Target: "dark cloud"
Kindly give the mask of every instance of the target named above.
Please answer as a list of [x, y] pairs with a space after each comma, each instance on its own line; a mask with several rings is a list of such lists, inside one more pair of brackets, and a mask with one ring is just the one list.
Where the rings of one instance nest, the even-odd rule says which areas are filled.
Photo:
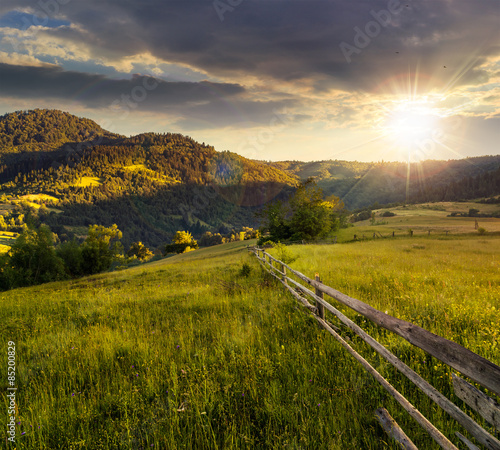
[[141, 103], [145, 109], [155, 109], [162, 106], [169, 106], [194, 102], [207, 102], [217, 100], [222, 97], [231, 97], [243, 93], [245, 88], [236, 84], [213, 83], [205, 81], [199, 82], [169, 82], [153, 78], [136, 75], [129, 79], [112, 79], [99, 75], [77, 72], [65, 71], [59, 67], [42, 67], [18, 66], [0, 63], [0, 72], [1, 76], [0, 93], [6, 96], [13, 96], [23, 98], [50, 98], [73, 99], [91, 107], [104, 107], [112, 104], [115, 100], [129, 97], [136, 103]]
[[65, 71], [59, 67], [40, 67], [8, 65], [0, 63], [0, 96], [28, 99], [55, 99], [74, 102], [90, 108], [109, 108], [115, 111], [148, 111], [172, 114], [179, 116], [179, 122], [189, 128], [189, 124], [196, 123], [196, 127], [201, 128], [227, 126], [244, 123], [258, 124], [267, 122], [276, 111], [293, 104], [292, 99], [263, 102], [244, 99], [246, 89], [236, 84], [203, 82], [170, 82], [147, 76], [136, 75], [129, 79], [113, 79], [100, 75], [69, 71]]
[[[295, 84], [305, 96], [313, 92], [316, 99], [300, 103], [305, 116], [321, 109], [321, 96], [334, 89], [350, 92], [362, 91], [403, 94], [408, 91], [408, 71], [418, 71], [420, 93], [466, 84], [477, 85], [487, 82], [492, 75], [480, 66], [491, 56], [500, 55], [499, 31], [500, 3], [496, 0], [407, 0], [401, 3], [396, 0], [243, 0], [233, 8], [227, 0], [92, 0], [81, 1], [70, 0], [3, 0], [0, 4], [0, 15], [15, 16], [11, 11], [29, 8], [37, 18], [49, 17], [48, 23], [72, 25], [39, 30], [37, 36], [54, 37], [74, 48], [86, 49], [77, 57], [68, 52], [68, 63], [62, 55], [57, 61], [65, 67], [27, 67], [0, 64], [0, 95], [25, 99], [59, 99], [79, 103], [90, 108], [129, 108], [127, 101], [135, 104], [130, 110], [173, 113], [185, 129], [269, 123], [276, 109], [297, 106], [298, 98], [281, 95], [282, 85], [286, 81], [288, 92], [294, 93]], [[86, 73], [84, 59], [88, 50], [90, 54], [89, 70], [97, 71], [101, 63], [111, 65], [136, 55], [147, 54], [165, 62], [189, 67], [213, 80], [231, 80], [235, 83], [213, 82], [178, 82], [147, 78], [113, 79], [108, 75]], [[351, 108], [333, 117], [336, 123], [349, 123], [355, 114]], [[262, 82], [263, 91], [247, 82], [249, 76]], [[158, 86], [150, 90], [140, 89], [145, 79]], [[228, 9], [217, 11], [214, 5], [229, 5]], [[23, 24], [29, 16], [24, 12]]]
[[[377, 25], [373, 14], [390, 9], [388, 0], [367, 0], [352, 2], [341, 0], [243, 0], [239, 5], [217, 13], [213, 0], [167, 1], [117, 1], [88, 0], [84, 2], [72, 1], [59, 7], [57, 13], [81, 28], [49, 30], [52, 34], [88, 44], [96, 55], [112, 52], [117, 58], [147, 52], [168, 61], [186, 64], [206, 71], [214, 76], [249, 74], [283, 80], [312, 80], [333, 88], [370, 90], [389, 77], [418, 65], [421, 72], [434, 74], [434, 84], [447, 81], [448, 74], [434, 73], [445, 65], [450, 72], [459, 68], [464, 60], [476, 54], [477, 59], [468, 67], [459, 83], [484, 81], [484, 75], [466, 73], [476, 69], [493, 45], [498, 45], [498, 25], [500, 10], [498, 0], [450, 0], [446, 1], [414, 0], [399, 2], [398, 13], [389, 13], [387, 26]], [[25, 7], [41, 8], [30, 0], [3, 0], [3, 10]], [[350, 64], [339, 45], [343, 42], [355, 48]], [[356, 27], [372, 36], [357, 38], [365, 47], [355, 47]], [[387, 16], [382, 13], [378, 19], [384, 21]], [[217, 3], [229, 5], [226, 0]]]

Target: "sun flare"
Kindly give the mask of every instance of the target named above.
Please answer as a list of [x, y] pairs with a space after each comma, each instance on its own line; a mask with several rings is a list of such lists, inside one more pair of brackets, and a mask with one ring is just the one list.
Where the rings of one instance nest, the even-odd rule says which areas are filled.
[[393, 109], [389, 111], [386, 117], [384, 127], [396, 144], [407, 147], [412, 147], [417, 146], [432, 135], [433, 131], [437, 128], [439, 119], [437, 112], [431, 105], [424, 101], [414, 102], [416, 101], [405, 101], [397, 103]]
[[418, 161], [431, 157], [422, 150], [426, 148], [427, 142], [433, 139], [437, 132], [439, 132], [440, 122], [442, 118], [438, 110], [427, 97], [418, 99], [393, 101], [390, 106], [386, 108], [386, 113], [381, 122], [381, 128], [384, 135], [389, 142], [402, 154], [414, 161]]

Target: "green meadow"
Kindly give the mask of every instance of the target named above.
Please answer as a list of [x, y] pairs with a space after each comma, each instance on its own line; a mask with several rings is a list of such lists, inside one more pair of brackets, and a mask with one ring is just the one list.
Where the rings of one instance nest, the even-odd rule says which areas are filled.
[[[17, 431], [15, 449], [238, 449], [242, 448], [337, 449], [398, 449], [374, 418], [374, 409], [385, 407], [420, 449], [438, 448], [431, 439], [329, 334], [319, 328], [313, 318], [271, 277], [264, 272], [243, 241], [199, 250], [121, 271], [70, 281], [0, 293], [0, 333], [6, 355], [8, 341], [16, 342]], [[290, 265], [310, 277], [318, 271], [325, 283], [393, 315], [408, 320], [463, 345], [499, 365], [500, 282], [500, 238], [494, 234], [441, 236], [431, 235], [329, 245], [295, 245], [287, 249], [297, 259]], [[340, 333], [446, 435], [458, 446], [454, 431], [466, 432], [343, 326]], [[360, 315], [347, 314], [461, 407], [452, 391], [449, 369], [401, 339], [366, 322]], [[7, 384], [6, 373], [1, 377], [2, 405], [0, 417], [5, 417]]]

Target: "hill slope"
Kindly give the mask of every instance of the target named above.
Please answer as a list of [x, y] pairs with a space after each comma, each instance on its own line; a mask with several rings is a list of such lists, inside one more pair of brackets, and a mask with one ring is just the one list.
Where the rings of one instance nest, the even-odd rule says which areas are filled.
[[94, 140], [98, 137], [115, 139], [121, 136], [102, 129], [99, 125], [90, 119], [80, 118], [65, 112], [54, 110], [35, 109], [31, 111], [18, 111], [0, 116], [0, 153], [11, 153], [55, 150], [68, 143], [77, 143]]
[[[348, 208], [354, 209], [371, 205], [376, 202], [383, 204], [406, 201], [407, 181], [410, 202], [443, 201], [453, 201], [463, 199], [469, 199], [500, 194], [500, 177], [497, 172], [500, 167], [500, 156], [486, 156], [457, 160], [439, 161], [429, 160], [411, 164], [408, 175], [408, 164], [400, 162], [390, 162], [368, 163], [337, 160], [310, 162], [287, 161], [268, 163], [272, 166], [303, 179], [313, 177], [328, 195], [334, 194], [342, 199]], [[474, 183], [473, 178], [478, 178]]]
[[[115, 222], [123, 232], [125, 245], [140, 240], [151, 246], [158, 246], [168, 241], [177, 230], [184, 229], [198, 235], [209, 230], [221, 230], [226, 232], [235, 227], [256, 225], [254, 211], [277, 196], [284, 196], [299, 183], [297, 177], [262, 163], [249, 160], [229, 152], [217, 152], [214, 148], [179, 134], [162, 134], [148, 133], [128, 138], [108, 133], [92, 122], [63, 113], [37, 110], [31, 112], [8, 115], [0, 118], [0, 122], [13, 142], [19, 142], [19, 135], [30, 141], [14, 147], [7, 145], [0, 148], [0, 179], [2, 193], [20, 197], [31, 196], [48, 196], [57, 199], [54, 205], [62, 212], [47, 215], [42, 219], [64, 238], [82, 233], [89, 224], [96, 223], [108, 226]], [[42, 141], [44, 133], [49, 133], [54, 120], [58, 120], [57, 133], [50, 138], [51, 144]], [[37, 151], [21, 151], [27, 146], [35, 147]], [[97, 136], [93, 141], [82, 141], [89, 136]]]

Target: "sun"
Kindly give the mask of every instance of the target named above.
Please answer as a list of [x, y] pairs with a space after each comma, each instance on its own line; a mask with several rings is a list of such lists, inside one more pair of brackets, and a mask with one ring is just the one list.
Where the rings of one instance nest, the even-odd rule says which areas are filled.
[[385, 136], [397, 147], [403, 152], [414, 157], [411, 159], [418, 160], [424, 159], [430, 155], [423, 154], [422, 149], [426, 148], [426, 142], [434, 136], [439, 127], [439, 121], [441, 118], [437, 110], [429, 100], [425, 98], [419, 99], [394, 101], [387, 110], [386, 114], [381, 124]]

